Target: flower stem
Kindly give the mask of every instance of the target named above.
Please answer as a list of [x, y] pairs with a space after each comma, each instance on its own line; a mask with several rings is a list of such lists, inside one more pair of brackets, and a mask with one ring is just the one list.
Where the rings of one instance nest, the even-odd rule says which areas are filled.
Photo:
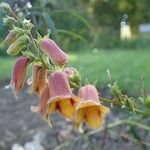
[[135, 110], [134, 108], [135, 113], [147, 116], [150, 116], [150, 111], [145, 112], [135, 108]]
[[[138, 127], [144, 130], [150, 131], [150, 127], [138, 122], [126, 119], [122, 120], [119, 120], [115, 122], [111, 123], [107, 125], [107, 129], [114, 128], [112, 127], [118, 126], [124, 124], [125, 124]], [[73, 139], [67, 141], [61, 144], [54, 149], [55, 150], [59, 150], [68, 145], [72, 142], [75, 142], [86, 136], [90, 136], [99, 132], [105, 130], [105, 126], [103, 126], [97, 129], [93, 130], [92, 130], [84, 134], [82, 134], [78, 136]]]
[[104, 98], [100, 97], [100, 101], [104, 102], [105, 103], [112, 103], [113, 101], [113, 100], [106, 98]]

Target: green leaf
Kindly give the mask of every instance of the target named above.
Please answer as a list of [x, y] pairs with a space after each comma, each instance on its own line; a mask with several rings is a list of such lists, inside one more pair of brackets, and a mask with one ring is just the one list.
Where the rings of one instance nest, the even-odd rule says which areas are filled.
[[51, 31], [53, 34], [56, 30], [54, 22], [50, 16], [47, 12], [43, 12], [42, 14], [45, 21], [48, 27]]
[[78, 13], [74, 11], [58, 10], [55, 10], [55, 12], [54, 10], [52, 14], [61, 13], [62, 14], [63, 13], [67, 13], [75, 17], [81, 22], [87, 26], [88, 28], [92, 29], [92, 25], [83, 17]]
[[61, 33], [66, 34], [72, 37], [80, 40], [86, 43], [89, 43], [85, 38], [78, 34], [74, 32], [62, 29], [57, 29], [57, 31], [56, 29], [57, 33]]
[[5, 11], [11, 11], [11, 9], [8, 3], [3, 2], [1, 3], [0, 4], [0, 8], [4, 10]]
[[2, 49], [5, 45], [6, 44], [5, 41], [1, 41], [3, 42], [0, 42], [0, 49]]

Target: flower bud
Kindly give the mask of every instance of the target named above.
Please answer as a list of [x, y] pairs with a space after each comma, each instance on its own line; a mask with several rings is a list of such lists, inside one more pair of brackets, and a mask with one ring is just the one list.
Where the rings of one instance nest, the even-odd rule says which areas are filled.
[[8, 54], [11, 55], [17, 55], [21, 50], [23, 48], [28, 44], [29, 39], [27, 35], [23, 35], [19, 37], [15, 42], [10, 45], [7, 51]]
[[18, 58], [15, 63], [13, 67], [12, 72], [10, 84], [11, 88], [12, 87], [17, 94], [22, 88], [24, 84], [25, 80], [27, 67], [29, 60], [30, 59], [25, 56], [22, 56]]
[[0, 8], [7, 12], [11, 11], [11, 9], [8, 3], [3, 2], [1, 3], [0, 4]]
[[43, 38], [40, 43], [39, 46], [42, 51], [50, 58], [52, 62], [60, 66], [62, 66], [67, 62], [68, 56], [68, 55], [61, 50], [56, 44], [54, 41], [48, 38]]
[[5, 42], [10, 45], [11, 44], [18, 38], [17, 33], [16, 31], [12, 30], [11, 30], [7, 36], [6, 35]]
[[69, 81], [71, 89], [72, 88], [79, 87], [80, 85], [80, 77], [79, 72], [76, 70], [77, 69], [72, 67], [68, 67], [64, 69], [64, 71], [68, 76]]
[[44, 90], [43, 89], [46, 85], [46, 70], [43, 68], [37, 65], [35, 65], [33, 66], [33, 70], [32, 77], [33, 75], [32, 79], [31, 92], [31, 93], [36, 92], [40, 95], [42, 94], [40, 93]]
[[9, 15], [7, 18], [3, 18], [3, 22], [4, 26], [12, 27], [13, 25], [16, 21], [13, 17], [9, 17]]
[[72, 76], [74, 73], [75, 72], [77, 71], [76, 68], [70, 67], [68, 67], [64, 69], [64, 71], [68, 76]]

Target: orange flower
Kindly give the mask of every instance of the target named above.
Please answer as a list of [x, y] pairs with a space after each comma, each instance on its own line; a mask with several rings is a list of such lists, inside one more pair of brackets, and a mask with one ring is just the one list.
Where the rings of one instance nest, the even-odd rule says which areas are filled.
[[41, 112], [41, 115], [45, 118], [47, 119], [48, 116], [46, 116], [46, 109], [47, 103], [50, 97], [49, 86], [47, 85], [43, 90], [41, 96], [40, 95], [40, 100], [38, 106], [31, 106], [31, 111], [34, 112]]
[[78, 99], [77, 97], [73, 95], [69, 86], [68, 78], [67, 77], [66, 73], [57, 71], [55, 72], [54, 72], [50, 75], [49, 80], [49, 81], [50, 99], [47, 106], [47, 113], [51, 113], [57, 110], [63, 116], [67, 118], [71, 118], [75, 115], [76, 111], [75, 107], [74, 106], [76, 102], [77, 104]]
[[31, 92], [31, 93], [36, 92], [40, 95], [42, 93], [43, 89], [46, 85], [46, 70], [43, 68], [37, 65], [35, 65], [33, 66], [33, 70], [32, 77], [33, 75], [32, 79]]
[[14, 90], [17, 94], [22, 88], [24, 84], [25, 80], [27, 67], [29, 60], [30, 59], [25, 56], [20, 56], [22, 57], [19, 57], [16, 61], [12, 70], [11, 80], [10, 85]]
[[80, 88], [79, 93], [78, 95], [80, 99], [81, 99], [76, 108], [77, 108], [77, 113], [74, 119], [74, 120], [73, 124], [75, 125], [73, 126], [78, 128], [81, 122], [85, 121], [89, 128], [95, 128], [99, 127], [102, 121], [102, 114], [105, 113], [106, 113], [110, 110], [102, 105], [101, 105], [99, 100], [98, 93], [96, 89], [93, 85], [87, 85], [85, 86]]
[[60, 66], [62, 66], [67, 62], [68, 56], [68, 55], [59, 48], [54, 41], [48, 38], [43, 38], [40, 43], [39, 46], [42, 51], [50, 58], [52, 62]]

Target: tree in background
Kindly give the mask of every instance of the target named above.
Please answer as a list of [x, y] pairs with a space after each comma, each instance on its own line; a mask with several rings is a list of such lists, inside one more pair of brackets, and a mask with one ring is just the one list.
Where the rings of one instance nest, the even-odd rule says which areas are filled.
[[127, 22], [131, 27], [132, 33], [137, 34], [137, 28], [140, 23], [145, 23], [150, 22], [150, 10], [149, 12], [150, 1], [148, 0], [139, 1], [135, 0], [69, 0], [71, 1], [65, 0], [26, 0], [22, 1], [16, 0], [12, 1], [8, 0], [2, 0], [9, 3], [13, 8], [15, 12], [21, 17], [25, 17], [28, 19], [32, 19], [34, 24], [35, 24], [36, 28], [42, 35], [50, 33], [50, 36], [60, 43], [63, 48], [67, 50], [72, 49], [70, 50], [93, 48], [100, 48], [98, 47], [107, 48], [123, 47], [128, 48], [136, 48], [140, 46], [136, 46], [142, 42], [136, 41], [126, 43], [122, 43], [119, 37], [120, 27], [120, 23], [123, 18], [124, 13], [128, 16]]

